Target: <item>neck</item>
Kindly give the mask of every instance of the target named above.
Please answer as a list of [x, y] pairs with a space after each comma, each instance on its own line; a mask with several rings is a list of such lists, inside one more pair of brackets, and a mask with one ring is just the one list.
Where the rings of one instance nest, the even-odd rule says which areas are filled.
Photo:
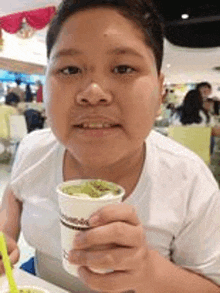
[[118, 161], [113, 164], [106, 166], [101, 166], [87, 165], [80, 162], [75, 159], [67, 149], [64, 160], [64, 180], [83, 179], [101, 179], [113, 182], [118, 184], [124, 187], [126, 191], [126, 197], [132, 192], [136, 185], [139, 179], [143, 166], [145, 158], [145, 144], [140, 147], [138, 151], [136, 150], [125, 158]]

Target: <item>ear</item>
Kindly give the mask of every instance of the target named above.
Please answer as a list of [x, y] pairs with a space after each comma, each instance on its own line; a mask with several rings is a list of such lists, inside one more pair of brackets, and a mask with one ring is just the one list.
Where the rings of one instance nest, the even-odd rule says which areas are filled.
[[163, 101], [164, 91], [164, 79], [165, 77], [163, 73], [161, 71], [160, 74], [158, 77], [158, 89], [159, 93], [158, 100], [158, 109], [156, 113], [157, 118], [159, 116], [160, 116], [162, 111], [161, 110], [161, 106]]

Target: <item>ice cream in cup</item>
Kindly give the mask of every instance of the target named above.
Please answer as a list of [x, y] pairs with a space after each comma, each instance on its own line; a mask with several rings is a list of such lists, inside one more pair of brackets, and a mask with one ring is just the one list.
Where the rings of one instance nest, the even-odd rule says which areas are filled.
[[[39, 287], [33, 286], [19, 286], [18, 289], [19, 289], [19, 293], [51, 293], [47, 290]], [[5, 293], [11, 293], [11, 291], [10, 290], [6, 290], [2, 292], [2, 291], [0, 292]]]
[[[78, 276], [77, 269], [78, 271], [78, 266], [69, 263], [68, 258], [69, 251], [73, 249], [74, 238], [77, 232], [86, 230], [90, 228], [89, 221], [90, 216], [99, 209], [107, 205], [121, 202], [125, 192], [124, 188], [114, 183], [98, 179], [83, 179], [79, 180], [67, 181], [58, 185], [57, 190], [59, 202], [60, 215], [61, 233], [62, 261], [64, 269], [69, 273], [75, 276]], [[97, 273], [106, 273], [110, 271], [89, 268]]]

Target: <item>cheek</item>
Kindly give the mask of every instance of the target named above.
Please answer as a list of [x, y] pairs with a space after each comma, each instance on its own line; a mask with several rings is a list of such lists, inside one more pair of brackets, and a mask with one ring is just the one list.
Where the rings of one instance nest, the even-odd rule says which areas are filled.
[[66, 111], [70, 106], [70, 98], [67, 91], [66, 92], [65, 86], [60, 86], [53, 77], [49, 77], [45, 85], [45, 94], [46, 98], [45, 101], [45, 105], [49, 115], [51, 116], [55, 115], [60, 112], [61, 113]]
[[63, 88], [63, 91], [58, 85], [57, 87], [56, 82], [53, 82], [50, 77], [44, 87], [45, 95], [46, 98], [45, 101], [46, 114], [48, 119], [48, 123], [54, 131], [64, 131], [66, 127], [68, 124], [68, 110], [70, 107], [68, 98], [68, 96]]
[[130, 97], [129, 102], [126, 103], [125, 107], [127, 110], [128, 119], [133, 121], [134, 126], [137, 127], [142, 128], [152, 124], [157, 116], [157, 112], [160, 107], [159, 96], [159, 90], [158, 85], [154, 79], [148, 78], [143, 79], [138, 81], [133, 87], [129, 94]]

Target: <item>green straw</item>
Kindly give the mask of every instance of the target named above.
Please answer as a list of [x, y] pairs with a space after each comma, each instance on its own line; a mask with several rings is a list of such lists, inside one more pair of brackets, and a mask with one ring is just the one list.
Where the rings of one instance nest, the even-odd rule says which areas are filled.
[[14, 279], [12, 271], [11, 264], [7, 251], [7, 247], [5, 239], [3, 232], [0, 232], [0, 251], [2, 255], [3, 262], [5, 269], [6, 275], [9, 283], [10, 291], [12, 293], [19, 293], [19, 291], [17, 287], [16, 283]]

